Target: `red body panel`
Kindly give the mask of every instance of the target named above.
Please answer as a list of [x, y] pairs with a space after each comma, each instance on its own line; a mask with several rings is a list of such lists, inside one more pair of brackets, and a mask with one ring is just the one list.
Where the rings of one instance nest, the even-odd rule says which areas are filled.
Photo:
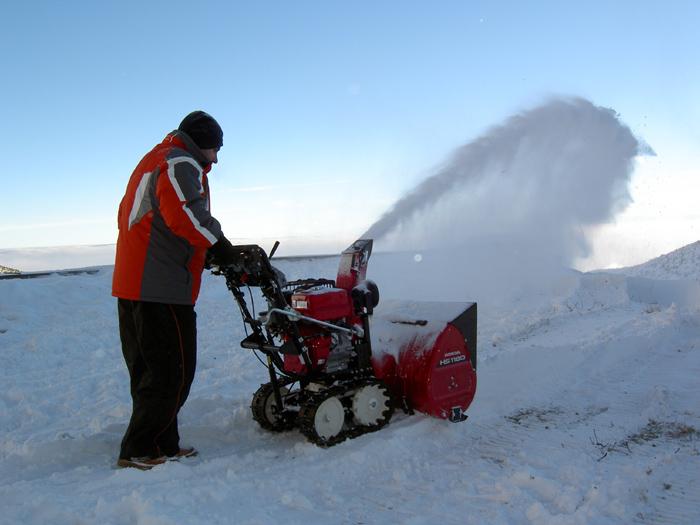
[[455, 409], [466, 410], [473, 400], [476, 388], [476, 375], [471, 365], [469, 351], [460, 332], [453, 325], [448, 324], [432, 346], [426, 349], [418, 345], [412, 345], [404, 351], [399, 364], [399, 375], [414, 409], [438, 418], [448, 419]]
[[[475, 395], [477, 382], [475, 366], [476, 360], [476, 305], [474, 303], [452, 321], [441, 324], [433, 321], [415, 325], [402, 324], [402, 329], [414, 334], [399, 343], [398, 360], [393, 356], [397, 354], [379, 353], [373, 356], [373, 366], [376, 376], [387, 384], [396, 398], [405, 400], [406, 405], [411, 408], [437, 418], [458, 420], [470, 405]], [[431, 324], [441, 327], [437, 333], [429, 329]]]

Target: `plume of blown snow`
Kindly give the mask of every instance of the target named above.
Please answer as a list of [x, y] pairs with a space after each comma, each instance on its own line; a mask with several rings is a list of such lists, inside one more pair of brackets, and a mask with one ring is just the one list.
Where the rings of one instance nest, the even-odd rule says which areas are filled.
[[[608, 222], [631, 202], [628, 186], [636, 156], [646, 148], [619, 119], [614, 110], [596, 106], [583, 98], [555, 98], [540, 106], [513, 116], [475, 140], [461, 147], [432, 175], [403, 197], [364, 234], [363, 238], [373, 238], [379, 251], [410, 252], [411, 269], [404, 266], [404, 280], [430, 282], [423, 294], [462, 298], [466, 294], [493, 294], [497, 287], [512, 289], [540, 282], [554, 271], [571, 267], [575, 260], [586, 255], [590, 249], [583, 227]], [[386, 269], [393, 273], [395, 283], [397, 270]], [[403, 266], [395, 261], [395, 268]]]

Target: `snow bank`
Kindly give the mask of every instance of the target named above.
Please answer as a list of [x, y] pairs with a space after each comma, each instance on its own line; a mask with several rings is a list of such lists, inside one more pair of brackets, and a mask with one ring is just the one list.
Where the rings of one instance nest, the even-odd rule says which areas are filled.
[[666, 254], [660, 256], [640, 265], [621, 269], [616, 271], [627, 275], [652, 279], [668, 280], [675, 279], [688, 279], [700, 281], [700, 240]]
[[667, 306], [676, 305], [685, 309], [696, 309], [700, 308], [700, 282], [696, 280], [688, 279], [662, 280], [637, 277], [630, 277], [626, 279], [627, 285], [627, 289], [630, 299], [640, 302], [656, 304]]

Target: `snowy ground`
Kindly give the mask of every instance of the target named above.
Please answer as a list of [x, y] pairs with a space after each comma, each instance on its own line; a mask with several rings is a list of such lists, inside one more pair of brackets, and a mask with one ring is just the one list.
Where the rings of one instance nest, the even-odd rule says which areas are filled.
[[[182, 441], [201, 450], [198, 458], [160, 466], [148, 472], [114, 468], [118, 447], [130, 413], [128, 378], [119, 349], [114, 298], [110, 297], [111, 267], [103, 267], [97, 274], [0, 281], [0, 508], [0, 523], [45, 524], [138, 524], [397, 523], [419, 524], [700, 523], [700, 268], [698, 243], [644, 267], [613, 273], [568, 274], [557, 278], [557, 287], [492, 304], [480, 297], [478, 390], [466, 423], [454, 424], [422, 416], [397, 415], [384, 430], [324, 450], [310, 444], [296, 431], [281, 435], [264, 432], [252, 420], [249, 410], [250, 396], [265, 378], [265, 371], [251, 354], [237, 347], [243, 330], [231, 297], [221, 279], [207, 274], [198, 306], [200, 351], [197, 378], [181, 417]], [[334, 277], [338, 259], [280, 261], [288, 277]], [[371, 276], [386, 290], [400, 275], [376, 253], [370, 263]], [[392, 288], [398, 290], [411, 294], [409, 282]]]

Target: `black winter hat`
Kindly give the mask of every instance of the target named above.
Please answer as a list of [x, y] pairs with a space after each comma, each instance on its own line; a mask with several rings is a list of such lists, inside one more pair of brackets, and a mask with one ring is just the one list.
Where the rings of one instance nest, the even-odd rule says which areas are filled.
[[177, 130], [185, 132], [201, 149], [213, 149], [220, 148], [223, 144], [223, 131], [215, 119], [204, 111], [195, 111], [184, 117]]

